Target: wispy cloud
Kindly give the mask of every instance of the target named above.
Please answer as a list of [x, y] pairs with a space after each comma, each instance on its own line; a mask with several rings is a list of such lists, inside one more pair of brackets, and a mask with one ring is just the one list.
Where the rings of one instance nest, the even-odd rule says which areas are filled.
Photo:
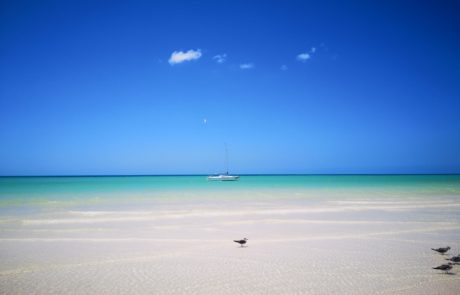
[[305, 62], [310, 59], [312, 58], [312, 57], [316, 52], [316, 47], [312, 47], [309, 51], [302, 53], [298, 54], [297, 56], [297, 60], [302, 61], [300, 62]]
[[252, 63], [246, 63], [244, 64], [240, 64], [240, 68], [243, 69], [250, 69], [254, 68], [254, 64]]
[[188, 61], [199, 59], [202, 55], [201, 51], [202, 50], [199, 49], [195, 50], [188, 50], [187, 52], [179, 51], [174, 51], [171, 55], [171, 56], [169, 60], [170, 65], [178, 64], [183, 62]]
[[289, 68], [285, 65], [283, 65], [279, 68], [283, 71], [289, 70], [287, 69]]
[[219, 54], [214, 56], [213, 59], [214, 60], [218, 63], [223, 63], [225, 62], [227, 58], [227, 54], [223, 53], [225, 54]]
[[298, 55], [297, 56], [297, 60], [302, 61], [300, 62], [305, 62], [312, 57], [311, 56], [309, 53], [302, 53]]

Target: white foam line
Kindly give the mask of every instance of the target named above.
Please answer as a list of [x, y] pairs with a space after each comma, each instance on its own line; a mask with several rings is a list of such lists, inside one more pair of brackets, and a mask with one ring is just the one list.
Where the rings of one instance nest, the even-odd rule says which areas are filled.
[[[201, 243], [218, 242], [223, 242], [228, 241], [223, 239], [168, 239], [146, 238], [0, 238], [0, 242], [179, 242], [184, 243], [197, 242]], [[412, 233], [427, 232], [440, 231], [459, 230], [460, 226], [452, 226], [448, 227], [439, 227], [392, 231], [377, 232], [361, 234], [343, 235], [322, 236], [318, 235], [306, 237], [285, 238], [273, 239], [259, 239], [258, 242], [287, 242], [296, 241], [319, 240], [335, 240], [340, 239], [361, 238], [386, 235], [394, 235]]]
[[152, 214], [152, 211], [69, 211], [69, 213], [73, 215], [88, 216], [98, 216], [117, 215], [123, 214], [126, 215], [145, 215]]
[[426, 228], [406, 230], [397, 231], [393, 231], [377, 232], [361, 234], [344, 235], [338, 236], [339, 235], [329, 236], [322, 236], [306, 237], [302, 237], [290, 239], [278, 239], [270, 240], [270, 242], [279, 242], [298, 241], [321, 240], [332, 240], [353, 239], [372, 238], [375, 236], [398, 235], [400, 234], [417, 233], [425, 232], [442, 231], [456, 230], [460, 229], [460, 226], [451, 226], [453, 227], [431, 228]]
[[440, 200], [435, 202], [430, 200], [429, 201], [425, 200], [402, 201], [400, 200], [384, 200], [386, 201], [380, 200], [351, 200], [347, 201], [328, 201], [328, 203], [333, 204], [344, 205], [342, 204], [349, 205], [354, 205], [352, 204], [359, 205], [367, 205], [371, 204], [376, 205], [441, 205], [458, 204], [458, 202], [456, 202], [448, 200]]
[[22, 225], [43, 225], [64, 224], [79, 224], [100, 223], [113, 222], [136, 221], [145, 221], [158, 219], [158, 217], [114, 217], [112, 218], [86, 218], [76, 219], [72, 218], [52, 219], [28, 219], [22, 221]]
[[344, 225], [351, 224], [365, 224], [363, 225], [372, 224], [405, 224], [403, 225], [412, 224], [419, 225], [423, 224], [427, 224], [431, 225], [435, 224], [440, 225], [456, 225], [459, 223], [451, 222], [434, 222], [412, 221], [381, 221], [359, 220], [319, 220], [297, 219], [254, 219], [250, 220], [232, 221], [222, 223], [225, 225], [251, 224], [261, 224], [259, 223], [268, 224], [339, 224], [337, 225], [344, 224]]
[[222, 241], [220, 240], [214, 240], [192, 239], [167, 239], [145, 238], [0, 238], [0, 242], [203, 242], [201, 241], [211, 242]]
[[[226, 210], [201, 210], [179, 211], [158, 211], [160, 212], [139, 211], [71, 211], [72, 214], [82, 214], [84, 218], [36, 219], [28, 219], [22, 220], [22, 225], [58, 224], [85, 223], [116, 222], [123, 221], [147, 221], [161, 219], [177, 219], [195, 217], [214, 217], [256, 215], [281, 215], [311, 213], [328, 213], [352, 211], [354, 212], [359, 211], [379, 210], [382, 211], [401, 211], [425, 208], [437, 208], [444, 207], [449, 208], [456, 207], [460, 207], [460, 204], [434, 204], [430, 205], [385, 206], [351, 206], [329, 207], [319, 207], [279, 209], [239, 210], [232, 211]], [[95, 218], [87, 218], [92, 215]], [[98, 216], [110, 216], [108, 217], [96, 217]]]

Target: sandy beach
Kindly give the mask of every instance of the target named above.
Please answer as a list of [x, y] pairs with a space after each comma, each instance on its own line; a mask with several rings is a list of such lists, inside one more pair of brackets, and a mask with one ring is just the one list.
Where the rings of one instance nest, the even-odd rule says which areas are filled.
[[[105, 203], [73, 206], [50, 205], [35, 212], [12, 210], [3, 212], [0, 222], [0, 289], [2, 294], [288, 294], [457, 294], [460, 289], [460, 265], [454, 266], [450, 275], [431, 268], [446, 262], [448, 256], [435, 253], [431, 247], [451, 246], [450, 254], [460, 254], [460, 200], [455, 196], [395, 196], [394, 192], [360, 191], [349, 191], [345, 194], [331, 190], [314, 191], [280, 190], [275, 193], [264, 192], [268, 198], [250, 199], [252, 191], [238, 192], [243, 198], [232, 200], [233, 191], [214, 199], [212, 195], [185, 200], [147, 200], [115, 205]], [[247, 247], [241, 247], [231, 240], [249, 238]]]

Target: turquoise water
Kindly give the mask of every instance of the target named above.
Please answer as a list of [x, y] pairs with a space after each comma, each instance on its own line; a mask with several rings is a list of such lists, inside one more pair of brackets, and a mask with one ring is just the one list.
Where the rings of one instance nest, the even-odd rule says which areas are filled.
[[154, 198], [165, 194], [169, 196], [190, 193], [196, 194], [209, 193], [268, 190], [287, 190], [291, 189], [304, 190], [337, 190], [341, 191], [352, 190], [381, 190], [410, 191], [433, 194], [460, 196], [460, 175], [266, 175], [262, 176], [242, 176], [238, 182], [208, 182], [205, 176], [115, 176], [61, 177], [0, 177], [0, 204], [54, 200], [119, 197], [130, 197], [138, 195]]

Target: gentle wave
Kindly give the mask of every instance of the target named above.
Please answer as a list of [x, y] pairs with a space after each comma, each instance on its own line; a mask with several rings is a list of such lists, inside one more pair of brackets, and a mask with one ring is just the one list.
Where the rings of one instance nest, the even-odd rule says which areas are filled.
[[427, 204], [389, 205], [377, 205], [371, 206], [367, 205], [355, 206], [318, 207], [298, 208], [276, 209], [238, 210], [193, 210], [161, 211], [69, 211], [68, 214], [72, 216], [78, 216], [75, 218], [66, 218], [68, 217], [59, 218], [25, 219], [20, 221], [24, 225], [57, 224], [88, 223], [118, 222], [129, 221], [135, 222], [138, 221], [149, 221], [163, 219], [203, 218], [210, 217], [252, 216], [277, 215], [307, 214], [326, 213], [368, 211], [376, 210], [385, 211], [400, 211], [420, 209], [438, 208], [447, 208], [445, 209], [459, 208], [460, 204], [454, 203], [445, 203], [441, 204], [435, 203], [425, 203]]

